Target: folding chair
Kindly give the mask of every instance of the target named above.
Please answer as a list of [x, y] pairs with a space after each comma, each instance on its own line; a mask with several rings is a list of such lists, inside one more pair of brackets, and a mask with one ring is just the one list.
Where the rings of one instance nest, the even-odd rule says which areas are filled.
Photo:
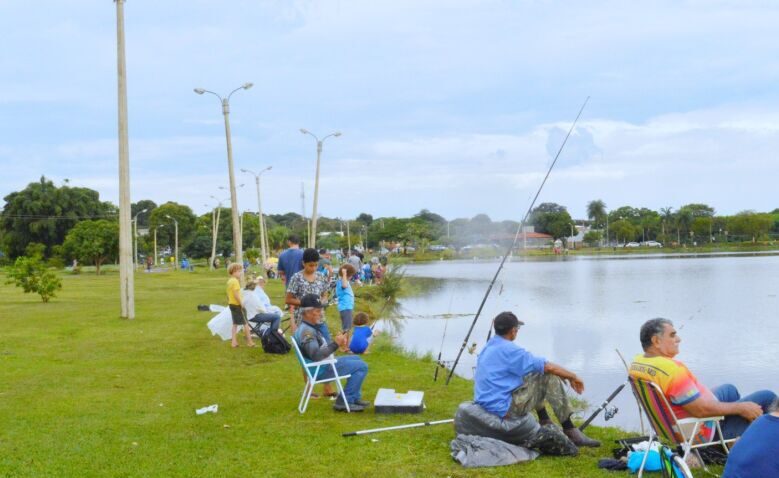
[[[678, 419], [675, 415], [669, 402], [658, 385], [652, 382], [629, 376], [629, 381], [634, 394], [650, 423], [649, 438], [649, 447], [654, 442], [660, 443], [665, 441], [674, 446], [680, 446], [683, 451], [682, 459], [686, 460], [690, 453], [694, 453], [707, 472], [709, 471], [697, 449], [715, 445], [720, 445], [727, 455], [729, 451], [727, 444], [734, 443], [736, 439], [725, 440], [722, 434], [720, 422], [725, 417], [719, 416], [700, 418], [693, 417]], [[715, 428], [714, 438], [711, 442], [699, 443], [693, 443], [702, 424], [710, 421], [714, 422]], [[648, 455], [646, 452], [638, 473], [638, 478], [641, 478]]]
[[[340, 397], [343, 399], [347, 412], [350, 412], [349, 404], [346, 398], [341, 379], [347, 379], [352, 375], [339, 375], [335, 366], [336, 360], [333, 355], [324, 360], [316, 362], [306, 362], [293, 335], [291, 341], [296, 355], [299, 362], [303, 369], [307, 379], [299, 404], [298, 409], [301, 414], [305, 412], [315, 385], [321, 383], [336, 382]], [[319, 372], [322, 367], [332, 367], [334, 376], [326, 379], [317, 379]]]

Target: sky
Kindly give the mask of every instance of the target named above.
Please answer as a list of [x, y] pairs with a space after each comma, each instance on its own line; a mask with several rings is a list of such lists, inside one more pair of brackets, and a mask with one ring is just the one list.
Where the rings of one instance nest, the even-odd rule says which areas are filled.
[[[564, 204], [575, 218], [585, 218], [587, 202], [601, 198], [610, 210], [626, 205], [656, 209], [700, 202], [713, 206], [720, 215], [746, 210], [769, 211], [779, 207], [775, 186], [779, 171], [779, 35], [779, 3], [768, 1], [608, 1], [566, 2], [503, 0], [270, 0], [176, 1], [126, 0], [125, 11], [131, 187], [131, 200], [178, 201], [201, 214], [227, 198], [228, 173], [223, 115], [217, 97], [192, 92], [198, 86], [224, 95], [248, 81], [255, 85], [230, 97], [230, 120], [239, 209], [257, 211], [255, 179], [239, 170], [273, 168], [261, 177], [264, 213], [302, 212], [301, 189], [305, 190], [305, 213], [312, 214], [317, 142], [298, 130], [305, 128], [321, 137], [340, 130], [323, 143], [318, 213], [350, 219], [365, 211], [375, 216], [410, 216], [425, 208], [451, 219], [485, 213], [495, 220], [521, 219], [581, 105], [591, 97], [538, 201]], [[98, 190], [102, 199], [118, 203], [116, 8], [111, 0], [0, 0], [0, 198], [42, 177]]]

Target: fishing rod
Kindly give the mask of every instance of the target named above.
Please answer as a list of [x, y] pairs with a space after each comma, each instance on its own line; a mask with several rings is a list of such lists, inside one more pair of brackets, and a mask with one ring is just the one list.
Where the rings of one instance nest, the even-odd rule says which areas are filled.
[[412, 424], [395, 426], [365, 430], [343, 433], [342, 436], [345, 437], [355, 436], [388, 431], [420, 427], [436, 425], [450, 423], [454, 422], [454, 419], [446, 419], [442, 420], [416, 423]]
[[387, 296], [383, 305], [379, 312], [376, 316], [376, 320], [375, 320], [373, 325], [370, 328], [371, 332], [373, 331], [378, 322], [386, 307], [389, 303], [391, 298], [391, 296]]
[[524, 217], [520, 223], [512, 243], [504, 254], [497, 270], [487, 289], [467, 334], [463, 342], [447, 378], [446, 383], [448, 385], [455, 371], [456, 367], [467, 344], [475, 325], [479, 318], [488, 297], [508, 257], [511, 253], [517, 242], [519, 235], [537, 200], [547, 180], [572, 132], [589, 99], [589, 95], [585, 100], [580, 109], [546, 174], [527, 211]]
[[[442, 353], [448, 325], [449, 319], [446, 319], [442, 337], [441, 344], [436, 362], [436, 365], [434, 375], [434, 382], [437, 382], [438, 372], [439, 374], [439, 368], [443, 365], [441, 360], [442, 358]], [[451, 308], [453, 302], [454, 292], [450, 298], [449, 308], [449, 312], [451, 312]]]

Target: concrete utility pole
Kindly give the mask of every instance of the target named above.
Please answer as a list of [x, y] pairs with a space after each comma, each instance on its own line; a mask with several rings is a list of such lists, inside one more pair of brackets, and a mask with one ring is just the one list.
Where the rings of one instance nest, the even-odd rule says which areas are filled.
[[174, 221], [175, 233], [174, 259], [174, 270], [178, 270], [179, 259], [178, 238], [178, 221], [170, 215], [166, 215], [167, 218]]
[[305, 135], [306, 134], [312, 136], [315, 140], [317, 144], [317, 156], [315, 178], [315, 185], [312, 216], [312, 223], [309, 238], [309, 248], [315, 248], [316, 246], [317, 213], [319, 184], [320, 166], [321, 155], [323, 142], [330, 137], [338, 137], [343, 133], [337, 131], [326, 136], [320, 140], [316, 135], [301, 127], [300, 132]]
[[132, 254], [131, 207], [130, 196], [129, 161], [128, 127], [127, 122], [127, 97], [126, 74], [123, 0], [115, 0], [116, 6], [117, 32], [117, 67], [118, 89], [118, 134], [119, 168], [119, 257], [121, 318], [134, 319], [135, 315], [134, 302], [134, 276]]
[[235, 89], [225, 98], [211, 91], [200, 88], [195, 88], [194, 92], [200, 95], [207, 93], [215, 95], [221, 102], [224, 119], [227, 150], [229, 181], [231, 199], [232, 231], [235, 259], [237, 263], [243, 264], [241, 236], [235, 179], [232, 154], [231, 133], [229, 119], [229, 100], [233, 93], [242, 89], [247, 90], [253, 86], [249, 81], [243, 85]]
[[242, 172], [251, 174], [255, 176], [258, 207], [258, 214], [260, 237], [260, 241], [262, 264], [263, 269], [267, 260], [264, 221], [262, 212], [260, 186], [260, 178], [263, 173], [272, 169], [272, 166], [268, 166], [258, 173], [254, 173], [253, 171], [246, 169], [241, 169]]

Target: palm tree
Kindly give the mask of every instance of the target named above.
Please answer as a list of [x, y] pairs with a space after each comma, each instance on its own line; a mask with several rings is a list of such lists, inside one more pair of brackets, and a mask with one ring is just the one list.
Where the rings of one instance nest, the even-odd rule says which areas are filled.
[[672, 207], [666, 207], [664, 208], [660, 208], [660, 211], [662, 219], [662, 234], [665, 239], [665, 226], [667, 222], [669, 223], [672, 221], [673, 217]]
[[604, 220], [606, 213], [606, 204], [600, 199], [591, 201], [587, 205], [587, 213], [588, 217], [593, 223], [593, 224], [602, 228]]

